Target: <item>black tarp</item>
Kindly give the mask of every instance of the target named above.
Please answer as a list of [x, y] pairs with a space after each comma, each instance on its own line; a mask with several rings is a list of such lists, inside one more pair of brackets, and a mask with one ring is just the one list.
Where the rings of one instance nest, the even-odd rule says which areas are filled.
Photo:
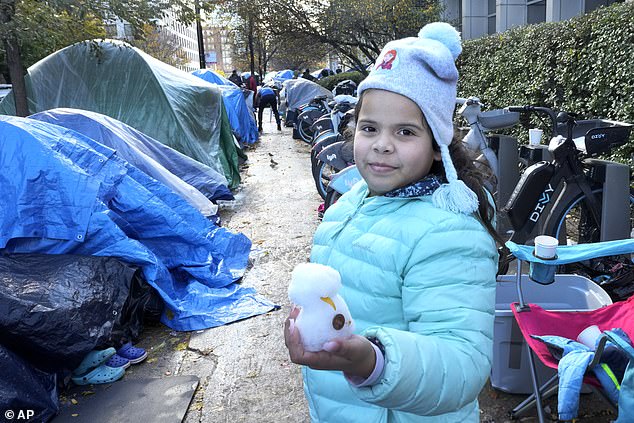
[[[16, 254], [0, 256], [0, 343], [42, 370], [52, 372], [74, 369], [88, 352], [94, 349], [120, 345], [125, 341], [137, 336], [142, 328], [143, 304], [149, 300], [151, 287], [139, 281], [136, 269], [113, 258], [103, 257], [63, 255]], [[130, 295], [130, 285], [136, 286], [134, 294]]]

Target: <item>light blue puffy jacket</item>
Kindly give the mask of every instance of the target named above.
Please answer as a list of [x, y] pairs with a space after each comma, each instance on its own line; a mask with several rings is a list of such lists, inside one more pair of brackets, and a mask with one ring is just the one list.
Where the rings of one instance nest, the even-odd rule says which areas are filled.
[[349, 306], [358, 333], [379, 338], [386, 350], [384, 371], [378, 383], [370, 387], [356, 388], [347, 383], [341, 372], [303, 369], [304, 385], [312, 421], [334, 423], [365, 422], [479, 422], [478, 395], [489, 375], [491, 366], [497, 250], [493, 239], [476, 217], [457, 214], [434, 207], [429, 196], [409, 198], [368, 197], [367, 183], [360, 181], [328, 211], [315, 235], [311, 261], [332, 266], [341, 273], [343, 284], [341, 294]]

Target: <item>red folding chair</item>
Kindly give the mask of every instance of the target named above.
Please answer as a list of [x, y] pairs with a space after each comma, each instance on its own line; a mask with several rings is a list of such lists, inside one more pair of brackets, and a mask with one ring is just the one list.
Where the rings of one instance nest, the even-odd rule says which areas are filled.
[[[596, 310], [584, 312], [566, 311], [548, 311], [536, 305], [530, 304], [525, 308], [521, 308], [519, 303], [514, 303], [511, 307], [515, 318], [526, 342], [530, 349], [544, 365], [554, 369], [558, 368], [558, 362], [550, 353], [545, 343], [530, 336], [556, 335], [571, 339], [576, 339], [580, 332], [591, 325], [597, 325], [601, 331], [610, 330], [617, 327], [622, 329], [630, 338], [634, 340], [634, 297], [630, 297], [627, 301], [618, 302]], [[556, 391], [557, 385], [557, 375], [540, 386], [536, 374], [533, 354], [529, 354], [529, 362], [531, 366], [531, 374], [533, 378], [533, 394], [511, 411], [511, 416], [518, 417], [528, 408], [537, 403], [538, 415], [541, 414], [542, 400]], [[596, 387], [601, 387], [594, 376], [586, 376], [583, 382]], [[544, 421], [542, 415], [540, 422]], [[601, 393], [600, 388], [596, 391]]]
[[[534, 263], [556, 265], [574, 262], [596, 257], [630, 253], [634, 252], [634, 240], [603, 242], [583, 245], [558, 247], [558, 258], [551, 261], [542, 260], [532, 255], [532, 246], [519, 246], [511, 242], [506, 244], [518, 260], [517, 286], [519, 302], [511, 303], [511, 309], [528, 348], [528, 356], [531, 373], [533, 392], [528, 398], [511, 411], [511, 416], [518, 417], [531, 407], [536, 406], [540, 423], [545, 421], [543, 412], [542, 401], [557, 391], [557, 375], [540, 385], [538, 378], [533, 353], [547, 367], [557, 369], [559, 363], [550, 353], [546, 344], [532, 336], [554, 335], [576, 340], [580, 332], [591, 325], [597, 325], [601, 331], [621, 328], [630, 338], [634, 340], [634, 297], [592, 311], [550, 311], [534, 304], [526, 304], [522, 292], [520, 272], [522, 259]], [[594, 376], [587, 375], [583, 382], [596, 387], [602, 386]], [[599, 353], [594, 359], [598, 359]], [[600, 388], [597, 392], [602, 393]]]

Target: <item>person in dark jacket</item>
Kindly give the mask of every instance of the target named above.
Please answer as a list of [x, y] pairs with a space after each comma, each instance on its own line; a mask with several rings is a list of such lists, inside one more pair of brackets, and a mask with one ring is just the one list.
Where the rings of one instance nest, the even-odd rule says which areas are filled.
[[309, 68], [306, 68], [304, 72], [302, 73], [301, 78], [303, 78], [314, 82], [317, 79], [311, 75]]
[[234, 69], [228, 79], [239, 87], [242, 87], [244, 84], [241, 77], [237, 74], [237, 70]]

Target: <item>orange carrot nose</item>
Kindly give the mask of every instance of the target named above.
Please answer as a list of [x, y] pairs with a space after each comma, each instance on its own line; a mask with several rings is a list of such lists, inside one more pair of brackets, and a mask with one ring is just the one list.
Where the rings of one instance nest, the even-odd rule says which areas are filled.
[[320, 297], [321, 300], [328, 304], [336, 311], [336, 307], [334, 303], [330, 297]]

